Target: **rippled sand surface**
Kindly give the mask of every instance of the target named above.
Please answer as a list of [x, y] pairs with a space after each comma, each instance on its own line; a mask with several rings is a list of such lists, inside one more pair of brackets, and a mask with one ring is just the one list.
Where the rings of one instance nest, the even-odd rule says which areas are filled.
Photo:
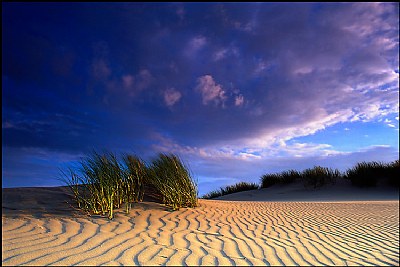
[[275, 202], [199, 200], [200, 207], [193, 209], [182, 209], [171, 213], [158, 203], [148, 202], [136, 204], [129, 214], [117, 212], [115, 219], [111, 221], [100, 217], [91, 217], [77, 213], [68, 213], [67, 209], [55, 212], [49, 203], [37, 203], [36, 210], [20, 209], [3, 204], [2, 229], [2, 265], [16, 265], [224, 265], [228, 266], [237, 265], [399, 265], [399, 201], [306, 202]]

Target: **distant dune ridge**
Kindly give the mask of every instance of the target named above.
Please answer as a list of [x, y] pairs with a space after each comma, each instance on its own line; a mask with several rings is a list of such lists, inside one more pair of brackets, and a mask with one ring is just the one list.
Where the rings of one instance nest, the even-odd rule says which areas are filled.
[[2, 264], [6, 266], [21, 265], [215, 265], [399, 265], [399, 190], [377, 190], [357, 189], [338, 184], [311, 191], [295, 185], [287, 186], [274, 186], [264, 189], [247, 191], [224, 196], [216, 200], [199, 200], [198, 208], [185, 208], [172, 212], [153, 198], [146, 196], [143, 203], [135, 203], [128, 215], [121, 209], [116, 211], [114, 220], [96, 216], [89, 216], [74, 207], [71, 193], [67, 187], [41, 188], [23, 188], [3, 189], [2, 214]]
[[350, 181], [342, 179], [337, 181], [334, 185], [325, 185], [317, 189], [305, 188], [301, 181], [292, 183], [287, 185], [275, 185], [270, 188], [263, 188], [256, 190], [245, 191], [226, 195], [217, 198], [215, 199], [222, 200], [255, 201], [298, 201], [319, 202], [323, 202], [327, 201], [332, 202], [350, 201], [387, 200], [399, 200], [399, 188], [381, 185], [381, 186], [367, 188], [363, 188], [352, 186]]

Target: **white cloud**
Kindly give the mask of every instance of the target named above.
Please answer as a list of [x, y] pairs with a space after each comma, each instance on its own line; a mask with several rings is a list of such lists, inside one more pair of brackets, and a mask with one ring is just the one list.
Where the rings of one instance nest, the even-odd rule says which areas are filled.
[[286, 156], [306, 157], [317, 156], [329, 156], [339, 154], [343, 154], [343, 152], [337, 151], [333, 149], [331, 145], [327, 144], [304, 143], [294, 143], [289, 145], [285, 144], [285, 146], [280, 146], [278, 149], [279, 153]]
[[205, 46], [207, 42], [207, 38], [201, 35], [194, 37], [191, 39], [189, 41], [186, 47], [185, 51], [185, 55], [189, 57], [193, 57], [195, 55]]
[[220, 48], [218, 49], [214, 52], [212, 57], [213, 61], [219, 61], [226, 58], [227, 59], [229, 59], [231, 57], [237, 57], [239, 56], [239, 52], [237, 47], [233, 44], [228, 45], [230, 46]]
[[128, 74], [124, 75], [121, 77], [121, 81], [109, 81], [108, 86], [109, 90], [115, 92], [119, 87], [121, 83], [125, 93], [127, 93], [129, 97], [133, 97], [135, 96], [142, 91], [148, 88], [151, 83], [153, 79], [153, 77], [150, 72], [146, 69], [142, 69], [140, 72], [135, 75]]
[[218, 61], [226, 57], [227, 53], [228, 53], [228, 49], [226, 48], [222, 48], [224, 49], [221, 49], [214, 53], [213, 58], [214, 61]]
[[170, 88], [164, 91], [164, 101], [167, 106], [170, 107], [174, 105], [180, 100], [181, 96], [182, 96], [180, 92], [173, 88]]
[[385, 12], [392, 7], [386, 3], [367, 3], [364, 5], [356, 4], [352, 5], [352, 16], [342, 16], [346, 19], [342, 20], [343, 29], [347, 30], [361, 37], [368, 36], [382, 30], [390, 30], [391, 26], [385, 18]]
[[154, 150], [182, 154], [187, 156], [205, 159], [222, 160], [237, 160], [241, 161], [256, 160], [264, 160], [279, 157], [302, 157], [329, 156], [346, 153], [334, 150], [331, 145], [327, 144], [303, 143], [296, 142], [292, 143], [288, 143], [283, 139], [278, 139], [272, 140], [268, 143], [262, 146], [258, 146], [244, 141], [242, 143], [238, 142], [226, 142], [213, 144], [200, 147], [192, 146], [185, 146], [181, 145], [170, 137], [167, 137], [159, 133], [153, 135], [153, 139], [157, 142], [153, 146]]
[[[397, 122], [395, 121], [393, 121], [387, 118], [382, 122], [385, 123], [388, 127], [393, 128], [399, 128], [396, 126]], [[398, 117], [394, 117], [396, 118], [394, 119], [398, 121]]]
[[244, 102], [244, 98], [243, 95], [239, 95], [235, 97], [235, 106], [242, 106]]
[[207, 106], [210, 102], [214, 102], [217, 106], [220, 103], [224, 104], [223, 103], [226, 99], [225, 92], [222, 87], [222, 86], [216, 83], [211, 75], [206, 75], [199, 77], [197, 81], [198, 82], [196, 87], [195, 90], [201, 92], [202, 96], [202, 103]]
[[301, 67], [295, 70], [294, 73], [297, 74], [307, 74], [312, 72], [314, 70], [310, 67], [308, 66], [305, 66]]

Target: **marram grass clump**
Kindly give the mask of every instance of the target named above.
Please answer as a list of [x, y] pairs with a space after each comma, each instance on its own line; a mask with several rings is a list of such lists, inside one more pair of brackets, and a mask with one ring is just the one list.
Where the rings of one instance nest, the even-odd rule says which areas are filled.
[[96, 152], [94, 152], [81, 160], [78, 173], [71, 169], [70, 170], [70, 177], [66, 179], [67, 184], [72, 190], [79, 208], [97, 214], [108, 214], [108, 218], [113, 218], [113, 212], [114, 208], [119, 208], [122, 203], [126, 198], [124, 191], [126, 185], [125, 178], [125, 174], [117, 160], [115, 155], [111, 153], [100, 154]]
[[261, 181], [261, 188], [266, 188], [276, 184], [288, 184], [292, 183], [296, 181], [302, 181], [304, 186], [308, 188], [312, 187], [315, 189], [323, 186], [327, 184], [334, 184], [337, 179], [341, 177], [341, 174], [339, 170], [318, 166], [314, 166], [316, 167], [306, 169], [301, 172], [294, 170], [284, 171], [280, 173], [268, 174], [262, 175], [260, 179]]
[[275, 184], [289, 184], [297, 180], [301, 179], [302, 175], [301, 173], [296, 170], [290, 170], [288, 171], [284, 171], [280, 173], [266, 174], [262, 175], [260, 179], [261, 181], [261, 188], [266, 188], [271, 186]]
[[341, 177], [341, 174], [339, 170], [335, 169], [327, 168], [328, 167], [315, 166], [315, 167], [304, 170], [301, 174], [301, 178], [305, 187], [311, 187], [315, 189], [323, 186], [327, 184], [332, 184], [336, 183], [336, 180]]
[[149, 181], [161, 194], [163, 203], [173, 210], [177, 210], [182, 207], [195, 207], [199, 204], [197, 200], [198, 194], [197, 185], [191, 175], [187, 166], [182, 162], [178, 156], [171, 154], [159, 154], [157, 158], [153, 160], [148, 170], [148, 177]]
[[344, 178], [351, 180], [352, 185], [360, 187], [372, 187], [377, 186], [378, 182], [381, 181], [386, 184], [390, 186], [398, 187], [400, 178], [400, 161], [397, 160], [390, 163], [386, 163], [374, 161], [370, 162], [363, 162], [357, 163], [354, 167], [347, 170]]
[[195, 207], [198, 205], [197, 198], [198, 196], [197, 185], [194, 181], [188, 169], [176, 155], [170, 154], [161, 154], [153, 161], [149, 167], [138, 157], [134, 155], [124, 155], [122, 163], [118, 161], [116, 155], [108, 152], [101, 154], [94, 152], [81, 160], [78, 172], [70, 168], [68, 174], [63, 173], [65, 178], [63, 179], [73, 192], [76, 201], [79, 208], [94, 214], [98, 214], [107, 215], [109, 219], [113, 218], [114, 209], [119, 208], [124, 204], [128, 214], [132, 202], [139, 202], [143, 200], [145, 185], [152, 185], [162, 196], [162, 202], [173, 210], [177, 210], [182, 207]]
[[380, 184], [394, 187], [398, 187], [400, 182], [400, 160], [395, 160], [395, 161], [388, 163], [374, 161], [357, 163], [354, 167], [348, 169], [342, 174], [338, 169], [334, 169], [318, 166], [312, 168], [306, 169], [301, 172], [294, 170], [285, 171], [280, 173], [266, 174], [262, 175], [260, 179], [261, 184], [261, 188], [266, 188], [276, 184], [286, 184], [301, 180], [306, 188], [318, 188], [328, 184], [333, 184], [340, 179], [346, 179], [350, 180], [353, 186], [362, 187], [374, 187]]
[[225, 186], [227, 187], [221, 187], [219, 190], [215, 190], [208, 193], [202, 196], [203, 199], [210, 199], [225, 195], [243, 191], [254, 190], [259, 188], [259, 185], [256, 183], [240, 182], [233, 185]]
[[144, 188], [147, 176], [147, 168], [144, 162], [138, 157], [134, 155], [124, 155], [123, 160], [125, 166], [124, 170], [125, 174], [125, 178], [124, 180], [126, 184], [124, 187], [124, 191], [126, 198], [125, 200], [126, 204], [126, 210], [128, 214], [132, 202], [139, 202], [143, 201], [144, 193]]
[[95, 214], [107, 215], [108, 219], [112, 219], [114, 215], [114, 209], [120, 208], [123, 203], [128, 214], [132, 202], [142, 201], [144, 192], [143, 190], [144, 184], [147, 174], [147, 170], [145, 164], [139, 157], [132, 155], [124, 155], [123, 160], [123, 164], [119, 162], [115, 154], [107, 152], [100, 154], [94, 151], [80, 161], [80, 166], [77, 172], [71, 168], [67, 174], [63, 172], [64, 182], [69, 186], [73, 193], [78, 207], [90, 213]]

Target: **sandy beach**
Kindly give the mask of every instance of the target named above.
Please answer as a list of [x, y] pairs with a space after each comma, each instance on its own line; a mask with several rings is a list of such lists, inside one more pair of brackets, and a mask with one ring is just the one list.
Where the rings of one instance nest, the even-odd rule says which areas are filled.
[[64, 187], [3, 189], [2, 216], [2, 265], [137, 265], [222, 265], [226, 266], [243, 265], [399, 265], [399, 210], [398, 191], [389, 193], [381, 192], [375, 193], [353, 190], [347, 194], [334, 197], [324, 191], [333, 192], [334, 188], [322, 189], [313, 193], [296, 187], [285, 189], [278, 186], [274, 188], [243, 192], [225, 196], [217, 200], [199, 200], [199, 207], [194, 209], [184, 208], [174, 212], [168, 211], [163, 205], [149, 200], [135, 204], [129, 215], [119, 210], [112, 221], [98, 216], [89, 216], [71, 207], [68, 189]]

